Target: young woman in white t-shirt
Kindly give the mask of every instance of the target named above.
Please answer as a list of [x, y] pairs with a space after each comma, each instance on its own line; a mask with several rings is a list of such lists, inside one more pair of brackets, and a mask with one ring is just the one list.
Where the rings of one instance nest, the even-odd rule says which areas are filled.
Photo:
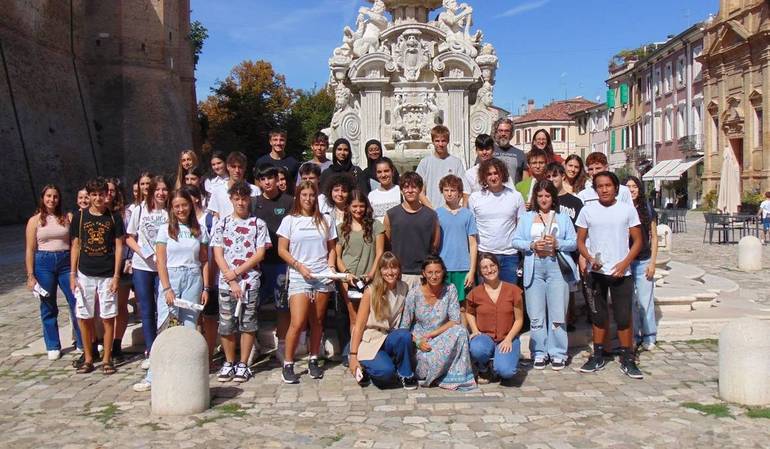
[[324, 319], [329, 298], [334, 291], [334, 284], [328, 279], [316, 279], [314, 275], [333, 272], [336, 261], [335, 244], [337, 237], [333, 219], [319, 212], [317, 198], [318, 192], [316, 186], [312, 182], [304, 181], [298, 186], [291, 214], [285, 217], [277, 231], [279, 237], [278, 254], [289, 265], [289, 286], [288, 290], [291, 321], [286, 337], [286, 348], [282, 376], [285, 383], [297, 384], [300, 378], [294, 373], [294, 356], [299, 336], [309, 319], [311, 329], [309, 375], [317, 379], [324, 376], [318, 361]]
[[[155, 250], [155, 241], [160, 227], [168, 223], [167, 203], [168, 193], [168, 188], [163, 176], [151, 177], [144, 203], [133, 211], [126, 230], [126, 243], [134, 253], [132, 257], [132, 277], [135, 295], [140, 305], [142, 329], [146, 347], [145, 353], [146, 361], [141, 365], [145, 369], [149, 368], [149, 353], [157, 333], [157, 323], [156, 318], [157, 308], [156, 299], [158, 279]], [[144, 175], [140, 180], [140, 189], [145, 178]]]
[[402, 200], [400, 187], [395, 184], [394, 176], [396, 170], [392, 162], [389, 158], [381, 158], [375, 164], [375, 174], [380, 186], [368, 194], [368, 198], [373, 210], [373, 217], [381, 223], [383, 223], [386, 214], [388, 210], [401, 204]]
[[[621, 355], [621, 370], [630, 377], [640, 380], [643, 376], [636, 365], [633, 347], [633, 334], [632, 311], [634, 285], [630, 267], [643, 245], [642, 235], [638, 213], [634, 207], [618, 199], [620, 183], [615, 173], [604, 171], [593, 175], [593, 186], [599, 200], [586, 203], [576, 221], [579, 253], [585, 259], [590, 271], [585, 281], [591, 291], [587, 299], [591, 307], [593, 328], [593, 354], [581, 368], [580, 372], [593, 372], [603, 369], [606, 363], [603, 357], [604, 343], [609, 327], [608, 292], [612, 298], [613, 317], [616, 323]], [[629, 249], [629, 236], [632, 243]]]

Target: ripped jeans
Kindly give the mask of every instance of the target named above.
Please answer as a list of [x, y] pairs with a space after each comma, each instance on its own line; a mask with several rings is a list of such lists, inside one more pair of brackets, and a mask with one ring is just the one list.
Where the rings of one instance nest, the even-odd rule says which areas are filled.
[[569, 286], [560, 270], [556, 257], [550, 257], [542, 258], [535, 256], [533, 279], [530, 286], [525, 289], [525, 300], [527, 312], [530, 320], [530, 349], [535, 360], [549, 358], [563, 361], [567, 361], [568, 337], [565, 321], [566, 313], [569, 301]]

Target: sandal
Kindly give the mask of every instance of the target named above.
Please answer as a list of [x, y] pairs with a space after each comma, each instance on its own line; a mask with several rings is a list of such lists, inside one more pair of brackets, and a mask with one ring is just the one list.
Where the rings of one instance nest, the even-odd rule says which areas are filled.
[[102, 369], [104, 375], [111, 375], [116, 373], [116, 370], [112, 363], [113, 362], [107, 362], [103, 364]]
[[93, 363], [91, 362], [84, 362], [77, 368], [76, 373], [79, 374], [87, 374], [92, 372], [95, 368]]

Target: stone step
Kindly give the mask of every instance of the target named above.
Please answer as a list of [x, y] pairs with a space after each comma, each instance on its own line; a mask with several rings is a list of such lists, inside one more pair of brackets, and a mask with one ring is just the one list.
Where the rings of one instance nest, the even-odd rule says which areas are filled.
[[702, 278], [706, 289], [722, 294], [728, 294], [737, 293], [740, 288], [737, 283], [729, 279], [720, 276], [709, 274], [705, 274]]
[[670, 275], [662, 278], [656, 281], [656, 286], [659, 287], [669, 286], [676, 287], [704, 287], [704, 283], [691, 279], [676, 275]]
[[667, 264], [670, 270], [670, 275], [674, 275], [690, 279], [701, 279], [706, 273], [702, 268], [692, 265], [682, 263], [680, 262], [672, 261]]

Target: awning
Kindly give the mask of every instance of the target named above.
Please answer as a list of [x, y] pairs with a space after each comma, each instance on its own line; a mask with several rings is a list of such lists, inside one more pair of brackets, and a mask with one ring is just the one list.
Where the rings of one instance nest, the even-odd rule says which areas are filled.
[[661, 161], [657, 164], [648, 172], [643, 175], [642, 179], [645, 181], [675, 181], [681, 178], [682, 174], [696, 164], [702, 161], [703, 157], [692, 159], [677, 159]]

